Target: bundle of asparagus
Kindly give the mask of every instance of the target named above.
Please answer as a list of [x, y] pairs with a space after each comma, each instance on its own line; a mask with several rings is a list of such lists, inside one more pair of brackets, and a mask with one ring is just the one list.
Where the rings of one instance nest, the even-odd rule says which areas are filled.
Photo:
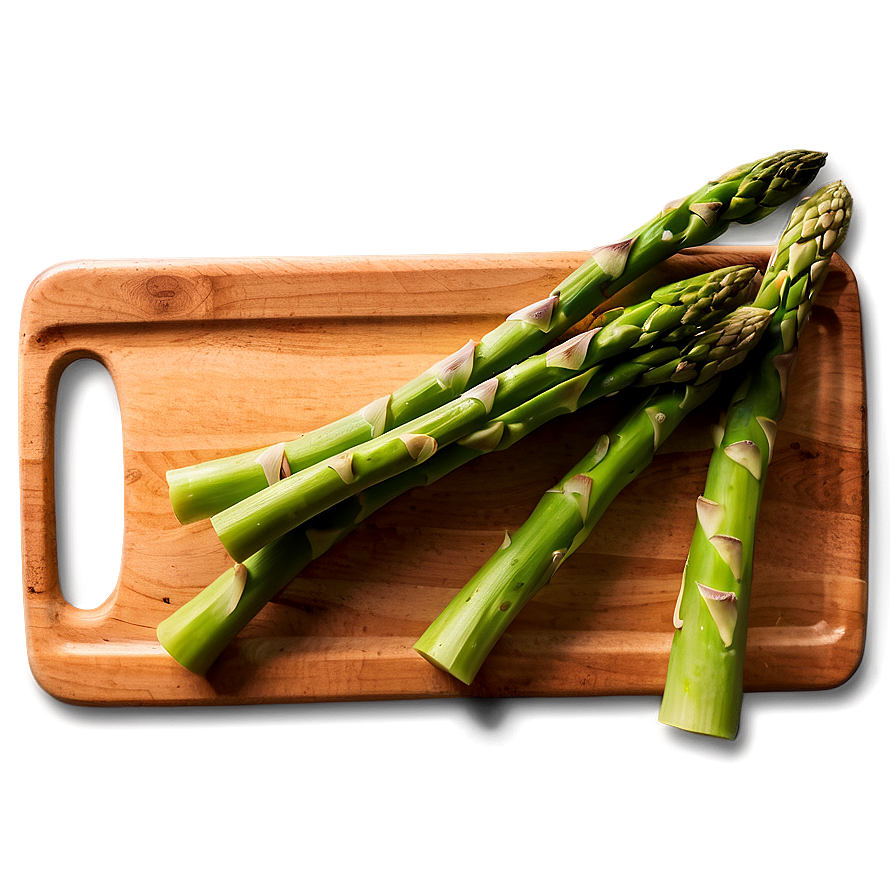
[[240, 563], [271, 541], [349, 496], [425, 461], [436, 451], [473, 432], [491, 415], [505, 413], [533, 396], [626, 351], [648, 346], [706, 308], [710, 320], [715, 309], [738, 297], [742, 288], [753, 280], [754, 268], [724, 269], [658, 290], [648, 299], [600, 319], [600, 324], [538, 355], [534, 355], [468, 391], [442, 407], [372, 439], [357, 448], [293, 473], [211, 518], [212, 525], [231, 557]]
[[172, 471], [167, 474], [172, 508], [183, 524], [208, 518], [270, 485], [273, 478], [298, 471], [339, 454], [438, 408], [507, 368], [551, 344], [624, 287], [682, 249], [703, 245], [721, 236], [733, 222], [748, 224], [761, 220], [802, 191], [824, 164], [825, 153], [789, 150], [734, 169], [708, 183], [685, 198], [668, 204], [659, 214], [619, 242], [593, 249], [590, 258], [553, 290], [548, 297], [510, 315], [505, 322], [483, 336], [477, 345], [471, 342], [391, 394], [375, 400], [357, 412], [289, 442]]
[[768, 324], [771, 311], [744, 305], [700, 336], [683, 353], [677, 378], [694, 384], [669, 388], [650, 395], [610, 433], [602, 435], [592, 450], [542, 498], [532, 514], [512, 537], [508, 533], [499, 548], [421, 637], [414, 647], [421, 656], [469, 685], [495, 643], [529, 599], [550, 581], [560, 565], [582, 544], [619, 491], [644, 471], [658, 449], [688, 413], [704, 402], [718, 387], [721, 372], [741, 362]]
[[783, 410], [786, 370], [792, 361], [797, 338], [825, 276], [831, 255], [845, 238], [852, 201], [841, 182], [823, 188], [795, 210], [771, 260], [754, 304], [741, 308], [697, 339], [693, 356], [718, 358], [718, 365], [705, 368], [692, 392], [667, 391], [644, 402], [544, 496], [524, 525], [498, 549], [425, 632], [414, 648], [432, 663], [469, 685], [496, 642], [529, 599], [550, 581], [560, 565], [581, 545], [616, 494], [644, 470], [663, 440], [718, 385], [719, 373], [737, 366], [769, 325], [756, 364], [747, 361], [748, 371], [730, 406], [726, 428], [710, 467], [706, 494], [698, 500], [698, 524], [682, 587], [682, 611], [690, 623], [683, 628], [676, 608], [677, 627], [660, 720], [697, 731], [734, 737], [739, 713], [753, 532], [776, 422]]
[[[164, 648], [189, 669], [203, 674], [227, 644], [260, 609], [310, 562], [344, 537], [373, 512], [411, 488], [430, 483], [479, 455], [508, 448], [549, 420], [632, 386], [690, 379], [696, 358], [703, 352], [700, 340], [686, 340], [699, 323], [708, 327], [755, 295], [757, 269], [746, 264], [711, 272], [657, 289], [650, 299], [606, 316], [606, 325], [584, 337], [574, 337], [523, 367], [543, 385], [542, 391], [504, 412], [493, 405], [489, 419], [455, 442], [444, 447], [423, 462], [358, 491], [299, 526], [279, 536], [236, 565], [158, 627], [158, 637]], [[587, 358], [598, 352], [611, 354], [626, 343], [634, 347], [605, 364], [585, 365]], [[639, 351], [636, 347], [662, 338], [666, 339], [660, 347]], [[509, 380], [511, 386], [528, 380], [519, 370]], [[471, 420], [479, 416], [474, 405], [466, 408]]]
[[[823, 153], [792, 151], [740, 166], [665, 209], [620, 242], [599, 248], [545, 299], [518, 311], [474, 345], [472, 341], [401, 388], [345, 418], [285, 443], [168, 472], [169, 492], [174, 513], [183, 524], [208, 518], [235, 564], [157, 628], [159, 641], [184, 667], [203, 675], [228, 643], [262, 607], [302, 569], [394, 497], [436, 480], [481, 454], [506, 449], [545, 422], [622, 390], [633, 391], [635, 408], [537, 507], [531, 522], [515, 534], [420, 639], [415, 649], [429, 660], [468, 682], [511, 619], [585, 538], [615, 495], [648, 464], [657, 448], [688, 412], [710, 397], [728, 370], [740, 364], [763, 333], [791, 332], [768, 285], [774, 279], [768, 271], [756, 299], [757, 270], [747, 266], [722, 269], [638, 295], [628, 307], [604, 311], [610, 297], [679, 250], [717, 239], [733, 221], [746, 224], [763, 218], [804, 189], [824, 163]], [[823, 235], [818, 241], [819, 261], [837, 247]], [[511, 560], [516, 576], [510, 598], [505, 567]], [[788, 276], [796, 284], [796, 268], [809, 257], [798, 253]], [[821, 268], [815, 267], [812, 283], [819, 281]], [[802, 243], [810, 236], [805, 222]]]

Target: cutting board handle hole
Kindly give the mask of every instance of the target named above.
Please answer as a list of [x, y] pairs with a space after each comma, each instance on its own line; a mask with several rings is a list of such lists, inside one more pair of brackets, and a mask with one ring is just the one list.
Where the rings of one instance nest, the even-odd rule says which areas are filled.
[[54, 429], [54, 465], [57, 555], [60, 587], [65, 600], [75, 608], [87, 610], [99, 607], [115, 589], [120, 570], [124, 520], [124, 466], [120, 405], [110, 372], [98, 361], [83, 357], [70, 363], [61, 374], [57, 395]]

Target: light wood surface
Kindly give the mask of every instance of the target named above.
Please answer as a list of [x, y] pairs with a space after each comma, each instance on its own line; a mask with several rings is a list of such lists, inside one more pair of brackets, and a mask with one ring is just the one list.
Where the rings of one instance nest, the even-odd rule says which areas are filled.
[[[476, 256], [85, 262], [57, 266], [36, 279], [25, 298], [20, 335], [20, 461], [24, 594], [28, 657], [40, 686], [61, 700], [89, 704], [212, 704], [481, 695], [552, 696], [661, 693], [672, 630], [671, 617], [709, 455], [708, 427], [713, 409], [702, 409], [676, 433], [646, 473], [619, 496], [589, 540], [517, 618], [469, 688], [430, 666], [411, 650], [418, 636], [504, 537], [521, 524], [544, 490], [577, 461], [623, 408], [612, 400], [548, 425], [508, 451], [484, 457], [428, 488], [401, 497], [307, 569], [246, 628], [204, 679], [183, 670], [157, 645], [154, 626], [223, 571], [229, 562], [207, 521], [181, 528], [170, 509], [164, 475], [167, 469], [280, 441], [316, 427], [379, 397], [547, 292], [586, 257], [579, 252]], [[759, 526], [745, 683], [748, 691], [831, 688], [845, 681], [860, 663], [866, 625], [868, 486], [864, 382], [858, 290], [849, 267], [837, 256], [802, 343], [772, 463]], [[123, 416], [125, 523], [121, 575], [113, 593], [97, 610], [79, 610], [66, 603], [58, 583], [54, 505], [54, 411], [60, 374], [80, 357], [95, 357], [110, 370]], [[657, 283], [744, 261], [765, 265], [768, 248], [711, 247], [678, 255], [650, 275]]]

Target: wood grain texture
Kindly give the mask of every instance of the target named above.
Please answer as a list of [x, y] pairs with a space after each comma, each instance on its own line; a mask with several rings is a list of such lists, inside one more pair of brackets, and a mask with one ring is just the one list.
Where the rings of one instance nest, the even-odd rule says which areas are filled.
[[[400, 497], [305, 571], [249, 625], [204, 679], [183, 670], [157, 645], [154, 626], [224, 570], [229, 562], [207, 521], [182, 528], [169, 510], [165, 470], [294, 437], [383, 395], [549, 290], [585, 258], [583, 252], [435, 257], [82, 262], [54, 267], [36, 280], [25, 298], [20, 334], [20, 461], [24, 594], [28, 657], [41, 687], [63, 701], [91, 704], [212, 704], [400, 698], [469, 694], [551, 696], [661, 693], [671, 637], [671, 617], [709, 456], [708, 426], [715, 408], [702, 409], [672, 437], [650, 469], [615, 501], [592, 536], [516, 619], [470, 688], [437, 671], [412, 651], [414, 641], [510, 530], [520, 525], [545, 489], [578, 460], [623, 408], [612, 400], [554, 422], [506, 452], [484, 457], [430, 487]], [[858, 290], [849, 267], [837, 256], [801, 346], [770, 472], [759, 525], [745, 684], [747, 690], [829, 689], [847, 680], [861, 661], [866, 625], [868, 488], [864, 379]], [[75, 610], [61, 595], [57, 570], [54, 501], [54, 411], [59, 377], [69, 362], [93, 356], [111, 371], [122, 415], [125, 477], [125, 523], [121, 574], [113, 594], [95, 611]], [[766, 263], [767, 248], [711, 247], [678, 255], [649, 275], [657, 284], [737, 262]]]

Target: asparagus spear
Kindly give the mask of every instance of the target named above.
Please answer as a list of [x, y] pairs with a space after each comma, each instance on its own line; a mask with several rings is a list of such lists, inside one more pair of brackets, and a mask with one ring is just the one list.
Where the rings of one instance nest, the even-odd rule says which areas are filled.
[[235, 561], [242, 562], [271, 541], [356, 492], [425, 461], [434, 452], [480, 427], [492, 415], [501, 414], [544, 390], [629, 349], [646, 346], [693, 318], [690, 312], [719, 305], [726, 310], [743, 299], [743, 290], [751, 288], [756, 270], [749, 266], [737, 266], [703, 274], [655, 291], [650, 299], [609, 314], [604, 325], [577, 335], [542, 354], [533, 356], [473, 388], [448, 404], [337, 457], [327, 459], [276, 482], [269, 487], [212, 517], [211, 523], [225, 548]]
[[778, 310], [729, 407], [724, 431], [711, 457], [705, 489], [697, 501], [697, 519], [674, 616], [675, 627], [659, 720], [667, 725], [733, 740], [739, 727], [743, 695], [743, 667], [746, 644], [756, 524], [778, 424], [784, 412], [788, 376], [796, 354], [798, 339], [825, 278], [831, 256], [845, 238], [851, 215], [852, 200], [846, 187], [839, 181], [819, 190], [795, 211], [769, 265], [756, 303]]
[[729, 171], [680, 201], [669, 204], [655, 217], [617, 243], [592, 250], [591, 257], [542, 300], [516, 312], [475, 345], [472, 341], [410, 382], [352, 414], [281, 445], [214, 460], [168, 472], [169, 496], [176, 516], [183, 524], [209, 517], [267, 487], [282, 465], [285, 474], [302, 470], [420, 417], [549, 345], [615, 293], [660, 262], [684, 248], [706, 244], [723, 234], [732, 222], [751, 223], [760, 220], [801, 191], [814, 177], [825, 161], [824, 153], [799, 150], [782, 152]]
[[[364, 520], [389, 501], [415, 487], [427, 485], [477, 457], [490, 452], [507, 449], [540, 426], [561, 415], [571, 413], [600, 398], [630, 387], [645, 387], [661, 382], [696, 381], [703, 371], [711, 369], [702, 343], [691, 341], [677, 346], [670, 344], [640, 352], [635, 351], [550, 388], [504, 414], [492, 417], [483, 427], [439, 451], [426, 462], [360, 492], [275, 540], [247, 559], [226, 571], [203, 591], [161, 623], [156, 631], [161, 644], [178, 662], [198, 674], [204, 674], [225, 647], [283, 586], [300, 573], [309, 563], [354, 530]], [[714, 306], [704, 307], [704, 319], [708, 326], [721, 312]], [[721, 365], [738, 355], [732, 349], [713, 362]], [[698, 371], [695, 358], [702, 364]]]
[[679, 369], [691, 378], [690, 384], [668, 387], [648, 397], [611, 432], [602, 436], [591, 451], [555, 486], [548, 490], [525, 523], [513, 536], [506, 535], [503, 544], [449, 604], [416, 643], [415, 648], [422, 657], [469, 685], [496, 642], [526, 603], [548, 583], [559, 567], [585, 540], [617, 494], [648, 466], [658, 448], [687, 414], [706, 400], [718, 388], [720, 370], [740, 361], [760, 337], [772, 314], [766, 309], [744, 305], [696, 339], [683, 354], [691, 360]]

